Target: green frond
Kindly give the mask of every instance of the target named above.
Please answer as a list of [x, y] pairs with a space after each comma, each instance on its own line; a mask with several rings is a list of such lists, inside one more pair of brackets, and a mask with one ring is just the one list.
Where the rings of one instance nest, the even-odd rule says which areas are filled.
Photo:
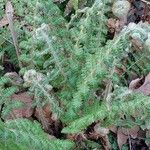
[[7, 77], [3, 76], [0, 78], [0, 86], [3, 86], [11, 80]]
[[[62, 133], [78, 133], [85, 129], [91, 124], [96, 121], [100, 120], [103, 122], [104, 119], [111, 118], [111, 120], [113, 120], [112, 124], [116, 124], [116, 120], [121, 119], [122, 114], [127, 115], [134, 116], [136, 112], [141, 112], [143, 113], [138, 115], [145, 118], [148, 117], [147, 111], [149, 110], [150, 104], [149, 97], [147, 97], [136, 93], [134, 94], [123, 98], [125, 98], [124, 101], [120, 100], [121, 101], [114, 102], [112, 103], [110, 108], [107, 107], [106, 104], [101, 104], [98, 108], [91, 112], [89, 112], [89, 114], [74, 121], [67, 127], [62, 130]], [[130, 99], [128, 98], [130, 97]], [[129, 102], [128, 100], [129, 99]]]
[[[108, 41], [107, 45], [103, 48], [99, 49], [99, 51], [94, 55], [91, 54], [87, 55], [86, 64], [85, 62], [85, 67], [83, 67], [82, 72], [78, 79], [77, 84], [77, 90], [78, 91], [74, 92], [72, 101], [70, 102], [68, 107], [74, 109], [72, 110], [76, 113], [78, 112], [84, 102], [87, 103], [87, 102], [91, 97], [89, 96], [93, 95], [89, 92], [92, 92], [97, 89], [99, 83], [100, 84], [104, 79], [108, 78], [112, 78], [110, 77], [109, 76], [110, 70], [113, 69], [119, 59], [117, 58], [121, 58], [126, 48], [128, 47], [126, 43], [128, 40], [128, 31], [123, 33], [120, 36], [113, 41]], [[108, 62], [112, 62], [111, 64]]]
[[2, 118], [6, 118], [10, 113], [12, 110], [20, 108], [22, 108], [26, 105], [24, 103], [19, 101], [12, 100], [7, 102], [6, 102], [3, 108], [1, 116]]
[[[53, 150], [68, 150], [70, 149], [75, 145], [71, 142], [66, 140], [49, 139], [48, 135], [44, 133], [42, 129], [38, 123], [37, 122], [33, 122], [26, 119], [18, 119], [14, 120], [10, 120], [5, 123], [4, 124], [1, 128], [0, 131], [0, 135], [1, 143], [6, 144], [4, 143], [8, 144], [11, 140], [15, 141], [11, 144], [14, 144], [15, 148], [19, 147], [21, 144], [26, 150], [29, 149], [48, 150], [52, 149]], [[8, 142], [7, 141], [8, 139]]]
[[10, 87], [9, 88], [1, 89], [0, 91], [0, 95], [2, 101], [4, 98], [4, 100], [11, 97], [16, 91], [16, 87]]

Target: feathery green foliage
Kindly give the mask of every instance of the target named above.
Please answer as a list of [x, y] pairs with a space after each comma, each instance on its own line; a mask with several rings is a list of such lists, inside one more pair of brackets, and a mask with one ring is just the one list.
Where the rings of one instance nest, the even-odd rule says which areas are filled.
[[[40, 126], [37, 122], [32, 122], [28, 120], [24, 119], [19, 119], [15, 120], [10, 120], [5, 123], [1, 122], [0, 132], [0, 136], [1, 142], [3, 142], [5, 148], [9, 147], [8, 143], [9, 144], [10, 143], [15, 147], [11, 150], [14, 150], [18, 148], [22, 150], [22, 148], [27, 150], [28, 149], [32, 149], [47, 150], [51, 149], [56, 150], [63, 150], [67, 149], [69, 150], [72, 146], [73, 148], [73, 143], [69, 141], [63, 141], [55, 139], [49, 139], [48, 135], [45, 134]], [[11, 142], [9, 141], [13, 141], [13, 143]], [[4, 144], [6, 141], [6, 145]]]
[[[149, 98], [139, 94], [128, 93], [130, 94], [122, 96], [120, 100], [120, 98], [116, 101], [111, 103], [112, 106], [109, 108], [105, 105], [107, 104], [102, 104], [96, 108], [87, 115], [72, 122], [68, 127], [64, 128], [62, 132], [65, 133], [76, 133], [80, 132], [95, 121], [101, 120], [103, 124], [103, 120], [106, 119], [107, 124], [109, 125], [110, 123], [112, 124], [116, 124], [120, 117], [121, 120], [122, 115], [130, 116], [134, 116], [137, 112], [141, 118], [141, 120], [143, 116], [145, 118], [150, 116], [148, 115], [149, 109], [149, 104], [150, 106]], [[108, 119], [109, 122], [107, 122]], [[119, 103], [118, 101], [119, 100]]]
[[[145, 45], [143, 52], [137, 52], [137, 48], [132, 44], [131, 37], [139, 38], [143, 46], [148, 38], [147, 32], [150, 32], [148, 25], [142, 24], [127, 26], [112, 40], [107, 39], [108, 29], [107, 25], [108, 17], [111, 12], [112, 0], [81, 0], [73, 1], [49, 0], [45, 1], [41, 0], [33, 0], [23, 1], [13, 0], [12, 4], [15, 11], [14, 16], [14, 26], [18, 36], [18, 41], [21, 52], [17, 59], [12, 38], [8, 26], [4, 26], [0, 31], [1, 36], [0, 43], [0, 68], [2, 71], [0, 74], [0, 95], [1, 117], [5, 121], [0, 123], [0, 149], [19, 149], [23, 150], [30, 149], [57, 150], [70, 149], [74, 148], [74, 143], [65, 140], [49, 139], [37, 122], [33, 122], [26, 119], [5, 120], [6, 117], [13, 109], [23, 107], [22, 103], [11, 101], [11, 95], [19, 93], [23, 91], [28, 91], [34, 98], [33, 107], [43, 108], [46, 104], [50, 104], [52, 114], [63, 124], [63, 128], [62, 133], [67, 134], [73, 133], [79, 134], [94, 122], [100, 121], [103, 126], [107, 127], [113, 125], [118, 125], [123, 120], [122, 116], [130, 117], [136, 115], [138, 109], [138, 118], [143, 126], [142, 118], [149, 119], [149, 107], [150, 105], [149, 98], [143, 95], [132, 92], [124, 88], [128, 83], [124, 75], [127, 74], [129, 79], [132, 72], [136, 72], [137, 76], [146, 75], [149, 71], [149, 51]], [[6, 67], [8, 63], [14, 66], [13, 71], [18, 72], [20, 79], [17, 83], [13, 82], [11, 78], [6, 77], [4, 73], [9, 72]], [[3, 0], [0, 6], [0, 19], [5, 13], [4, 7], [7, 1]], [[123, 66], [127, 70], [120, 77], [116, 72], [116, 67], [120, 68]], [[69, 2], [73, 6], [67, 17], [63, 11], [69, 7]], [[85, 142], [90, 143], [94, 148], [96, 144], [88, 140]], [[130, 52], [134, 59], [126, 57]], [[96, 92], [101, 89], [100, 96]], [[19, 67], [19, 61], [22, 65], [22, 68]], [[120, 90], [116, 89], [115, 86], [119, 86]]]

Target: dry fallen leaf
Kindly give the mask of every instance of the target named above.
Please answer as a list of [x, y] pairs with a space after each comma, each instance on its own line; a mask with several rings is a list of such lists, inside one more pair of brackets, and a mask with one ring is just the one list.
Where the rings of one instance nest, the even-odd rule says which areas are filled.
[[6, 15], [4, 15], [4, 16], [0, 21], [0, 28], [5, 26], [10, 23], [8, 21]]
[[121, 76], [126, 72], [126, 68], [124, 67], [120, 68], [116, 66], [115, 67], [115, 73], [119, 75], [120, 76]]
[[141, 51], [143, 48], [143, 44], [140, 40], [136, 39], [131, 39], [131, 41], [133, 45], [137, 50]]
[[145, 77], [145, 80], [144, 84], [134, 91], [139, 92], [140, 92], [147, 96], [149, 96], [150, 94], [150, 73]]
[[117, 127], [114, 125], [113, 125], [109, 127], [109, 130], [114, 133], [116, 134], [117, 132]]
[[122, 132], [126, 135], [128, 135], [129, 134], [133, 139], [137, 138], [138, 133], [140, 129], [139, 126], [137, 126], [135, 127], [130, 129], [122, 128]]
[[131, 81], [129, 85], [129, 89], [132, 90], [138, 89], [141, 85], [141, 80], [144, 78], [138, 78], [136, 79]]
[[64, 14], [66, 15], [64, 16], [68, 16], [71, 12], [73, 9], [73, 7], [72, 0], [69, 0], [66, 6]]
[[22, 108], [13, 109], [10, 114], [7, 118], [7, 119], [22, 118], [24, 117], [27, 118], [31, 117], [33, 113], [32, 103], [32, 99], [31, 96], [29, 96], [27, 92], [23, 92], [25, 93], [21, 93], [12, 95], [12, 100], [17, 100], [22, 102], [26, 105]]
[[[44, 114], [45, 118], [51, 118], [52, 112], [51, 113], [51, 108], [49, 104], [47, 104], [42, 108], [41, 108]], [[35, 116], [39, 119], [40, 119], [40, 115], [39, 112], [40, 114], [39, 109], [41, 109], [37, 107], [35, 112]]]
[[119, 128], [117, 132], [117, 142], [120, 150], [121, 150], [123, 145], [127, 142], [128, 136], [122, 133], [122, 128]]
[[44, 129], [47, 131], [49, 130], [49, 127], [52, 121], [51, 118], [52, 114], [50, 105], [48, 104], [46, 105], [42, 108], [41, 107], [37, 107], [35, 111], [35, 114], [34, 114], [36, 118], [40, 121]]
[[93, 135], [95, 135], [96, 138], [100, 138], [103, 146], [104, 150], [110, 150], [110, 144], [108, 136], [109, 132], [109, 129], [107, 128], [102, 127], [101, 128], [100, 123], [98, 123], [94, 126], [94, 130]]
[[124, 127], [119, 127], [117, 133], [117, 140], [119, 148], [120, 149], [121, 149], [123, 145], [128, 141], [126, 140], [130, 137], [129, 136], [134, 139], [137, 138], [139, 130], [140, 130], [139, 126], [137, 126], [131, 129], [123, 128]]
[[108, 18], [107, 26], [110, 28], [115, 28], [116, 26], [116, 19], [110, 18], [109, 20]]
[[100, 126], [100, 123], [97, 123], [94, 127], [94, 131], [97, 132], [95, 133], [100, 135], [98, 136], [103, 136], [101, 137], [108, 135], [109, 133], [109, 129], [108, 128], [104, 128]]
[[120, 32], [124, 25], [126, 21], [123, 19], [119, 20], [111, 18], [109, 19], [108, 20], [107, 25], [111, 33], [117, 32], [115, 34], [115, 36], [117, 36], [119, 32]]

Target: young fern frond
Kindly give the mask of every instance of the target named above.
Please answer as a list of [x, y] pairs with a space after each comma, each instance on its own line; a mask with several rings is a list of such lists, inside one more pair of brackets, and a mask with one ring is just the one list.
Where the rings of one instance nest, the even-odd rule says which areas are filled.
[[29, 90], [31, 93], [32, 94], [34, 95], [35, 99], [34, 105], [38, 107], [41, 107], [41, 109], [44, 105], [49, 104], [51, 105], [52, 112], [53, 112], [59, 116], [60, 116], [61, 112], [61, 108], [59, 107], [59, 103], [58, 99], [56, 99], [55, 95], [52, 91], [52, 87], [53, 88], [48, 82], [47, 77], [40, 73], [39, 73], [32, 69], [33, 70], [28, 70], [24, 75], [24, 79], [25, 83], [24, 86], [30, 87]]
[[[75, 53], [80, 59], [84, 59], [84, 54], [86, 57], [86, 53], [94, 53], [98, 50], [96, 49], [99, 48], [104, 45], [105, 41], [106, 43], [107, 28], [106, 21], [107, 23], [107, 18], [104, 14], [110, 11], [109, 5], [108, 4], [112, 1], [108, 0], [104, 2], [100, 1], [95, 1], [95, 2], [92, 7], [86, 7], [82, 10], [77, 10], [76, 14], [74, 15], [68, 25], [68, 28], [70, 28], [70, 32], [71, 32], [74, 43]], [[95, 46], [96, 44], [96, 48]]]
[[[97, 89], [99, 83], [100, 85], [104, 79], [108, 78], [110, 69], [111, 69], [116, 65], [117, 59], [119, 62], [119, 59], [123, 54], [125, 50], [128, 46], [127, 47], [128, 36], [127, 36], [129, 32], [127, 31], [128, 32], [123, 32], [119, 37], [114, 40], [116, 41], [109, 41], [105, 47], [100, 49], [99, 50], [95, 55], [89, 54], [89, 56], [87, 56], [85, 67], [82, 69], [82, 73], [78, 80], [77, 85], [77, 90], [78, 91], [74, 92], [72, 101], [70, 102], [68, 107], [69, 111], [67, 112], [74, 112], [74, 116], [71, 116], [71, 113], [70, 116], [71, 118], [76, 117], [79, 115], [77, 113], [81, 107], [82, 106], [90, 100], [91, 93], [89, 92], [92, 92]], [[112, 62], [110, 65], [109, 62]]]
[[[131, 116], [137, 115], [135, 114], [138, 113], [138, 114], [141, 118], [141, 120], [143, 116], [144, 118], [149, 117], [149, 113], [148, 115], [150, 104], [149, 97], [144, 96], [136, 93], [131, 93], [127, 96], [126, 94], [123, 98], [124, 98], [124, 100], [118, 99], [121, 101], [116, 101], [111, 103], [111, 107], [112, 108], [108, 109], [106, 104], [104, 103], [103, 103], [93, 111], [89, 112], [89, 114], [78, 119], [74, 121], [67, 127], [62, 130], [62, 133], [78, 133], [85, 129], [91, 124], [94, 122], [99, 120], [102, 121], [102, 125], [104, 119], [108, 119], [108, 121], [111, 117], [111, 124], [116, 124], [117, 120], [121, 119], [122, 115]], [[110, 123], [110, 122], [108, 123], [109, 125]]]

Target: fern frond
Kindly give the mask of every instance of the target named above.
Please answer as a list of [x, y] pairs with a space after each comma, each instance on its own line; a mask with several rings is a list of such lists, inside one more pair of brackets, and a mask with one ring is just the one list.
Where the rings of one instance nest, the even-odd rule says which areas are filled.
[[[70, 112], [71, 108], [73, 112], [74, 110], [74, 116], [69, 116], [72, 117], [72, 118], [78, 116], [77, 113], [83, 104], [88, 102], [88, 101], [91, 97], [92, 93], [89, 93], [94, 91], [95, 88], [95, 91], [97, 87], [104, 79], [109, 78], [110, 70], [111, 69], [116, 65], [118, 58], [121, 58], [124, 53], [125, 50], [129, 45], [126, 44], [128, 40], [128, 36], [127, 36], [129, 32], [128, 31], [123, 33], [120, 36], [113, 41], [109, 41], [105, 47], [100, 49], [99, 50], [95, 55], [90, 55], [92, 54], [87, 55], [86, 63], [84, 68], [82, 69], [82, 73], [78, 80], [77, 85], [77, 90], [78, 91], [74, 92], [72, 101], [70, 102], [68, 107]], [[108, 62], [112, 62], [111, 64]]]
[[0, 91], [0, 97], [1, 101], [5, 101], [5, 100], [10, 98], [16, 91], [16, 87], [8, 87], [10, 88], [5, 88], [4, 90], [3, 87]]
[[4, 119], [9, 115], [11, 111], [15, 109], [22, 108], [25, 106], [23, 102], [12, 100], [11, 101], [5, 102], [5, 104], [2, 110], [1, 118], [2, 117]]
[[48, 135], [45, 134], [38, 123], [36, 122], [32, 122], [26, 119], [15, 119], [17, 120], [12, 120], [8, 121], [2, 125], [1, 123], [0, 131], [0, 135], [1, 143], [6, 144], [4, 143], [8, 144], [6, 140], [11, 141], [13, 140], [15, 145], [17, 146], [23, 145], [25, 149], [29, 149], [48, 150], [50, 149], [55, 150], [67, 150], [71, 149], [74, 145], [72, 142], [63, 140], [51, 139], [48, 138]]
[[11, 80], [7, 77], [3, 76], [0, 78], [0, 86], [3, 86]]
[[[116, 124], [116, 119], [117, 121], [119, 117], [120, 119], [122, 115], [131, 115], [129, 116], [135, 115], [135, 113], [139, 112], [140, 109], [141, 111], [143, 113], [138, 115], [145, 118], [150, 114], [147, 113], [149, 109], [150, 105], [149, 97], [148, 97], [135, 93], [135, 94], [125, 97], [124, 96], [125, 100], [119, 102], [119, 101], [112, 103], [112, 105], [110, 109], [105, 105], [107, 104], [101, 104], [98, 108], [91, 112], [89, 112], [89, 114], [74, 121], [67, 127], [62, 130], [62, 133], [78, 133], [87, 128], [87, 126], [88, 126], [94, 122], [99, 120], [102, 121], [107, 118], [111, 118], [111, 124]], [[130, 97], [130, 99], [128, 102], [128, 98]]]

